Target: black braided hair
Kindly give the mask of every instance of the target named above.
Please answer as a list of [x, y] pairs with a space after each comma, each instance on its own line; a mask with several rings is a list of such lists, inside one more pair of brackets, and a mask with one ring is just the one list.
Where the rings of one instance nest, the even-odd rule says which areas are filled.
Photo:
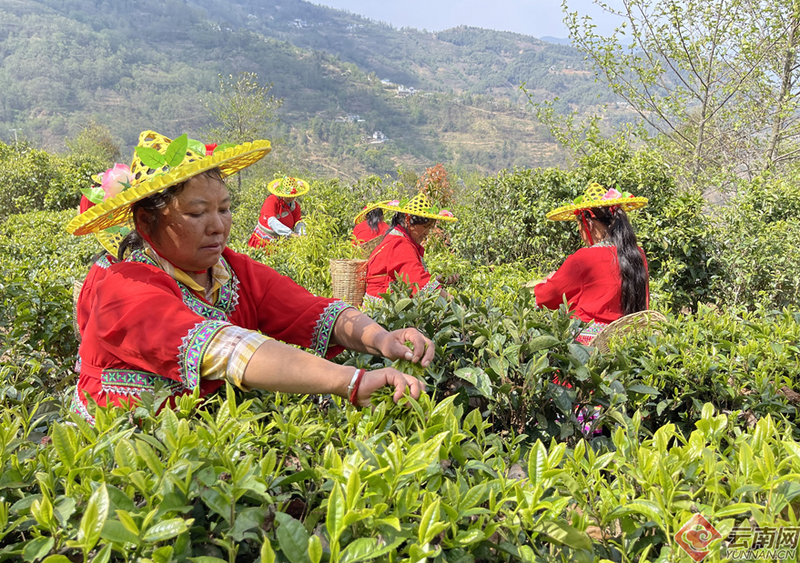
[[644, 263], [644, 259], [639, 249], [636, 236], [624, 210], [619, 206], [591, 208], [594, 218], [606, 227], [610, 241], [616, 246], [621, 280], [621, 305], [624, 315], [647, 309], [648, 276]]

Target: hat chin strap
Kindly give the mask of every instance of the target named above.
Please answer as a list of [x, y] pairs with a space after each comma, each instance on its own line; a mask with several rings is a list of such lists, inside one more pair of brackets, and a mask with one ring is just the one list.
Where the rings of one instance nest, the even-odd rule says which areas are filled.
[[593, 246], [593, 240], [591, 232], [586, 217], [586, 211], [582, 210], [578, 212], [580, 217], [588, 238], [589, 246]]

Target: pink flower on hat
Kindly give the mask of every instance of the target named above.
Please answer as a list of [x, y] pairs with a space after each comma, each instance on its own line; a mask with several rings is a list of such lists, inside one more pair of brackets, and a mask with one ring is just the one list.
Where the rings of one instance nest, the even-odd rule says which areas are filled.
[[397, 207], [400, 205], [400, 201], [398, 200], [392, 200], [387, 203], [388, 206]]
[[120, 193], [129, 186], [132, 178], [130, 169], [128, 165], [116, 163], [114, 167], [109, 169], [105, 172], [98, 175], [101, 180], [101, 189], [105, 192], [103, 200], [104, 202]]
[[452, 217], [454, 216], [453, 213], [446, 209], [443, 209], [438, 213], [442, 216], [448, 217]]
[[622, 197], [622, 194], [614, 188], [610, 188], [602, 197], [601, 199], [604, 200], [617, 199]]

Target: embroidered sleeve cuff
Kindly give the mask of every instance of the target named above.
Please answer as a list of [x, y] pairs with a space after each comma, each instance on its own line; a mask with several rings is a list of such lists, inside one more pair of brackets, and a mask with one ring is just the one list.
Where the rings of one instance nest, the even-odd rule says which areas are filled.
[[210, 346], [218, 332], [227, 326], [232, 326], [228, 322], [213, 320], [206, 320], [195, 325], [183, 339], [178, 351], [178, 364], [182, 383], [186, 389], [192, 390], [199, 385], [201, 377], [201, 368], [204, 363], [204, 358], [208, 354]]
[[432, 293], [440, 291], [442, 285], [434, 278], [436, 277], [431, 277], [430, 281], [419, 290], [425, 292]]
[[209, 344], [201, 370], [201, 377], [214, 380], [223, 378], [243, 390], [249, 390], [242, 382], [245, 370], [251, 358], [259, 346], [269, 338], [257, 332], [232, 325], [229, 325], [220, 330]]
[[335, 301], [326, 307], [316, 324], [311, 341], [311, 349], [313, 353], [324, 358], [329, 346], [331, 337], [333, 333], [333, 328], [338, 317], [344, 310], [354, 307], [342, 301]]

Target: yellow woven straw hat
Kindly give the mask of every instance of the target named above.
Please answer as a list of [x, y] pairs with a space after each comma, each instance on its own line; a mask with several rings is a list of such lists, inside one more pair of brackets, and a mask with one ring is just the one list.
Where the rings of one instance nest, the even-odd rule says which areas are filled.
[[130, 219], [121, 225], [116, 225], [95, 233], [96, 238], [104, 248], [106, 250], [115, 257], [118, 255], [119, 246], [125, 237], [134, 228], [133, 223]]
[[367, 214], [376, 209], [382, 208], [392, 200], [387, 200], [385, 201], [372, 203], [365, 206], [363, 210], [356, 216], [354, 220], [355, 224], [360, 223], [366, 219]]
[[271, 151], [269, 140], [259, 140], [238, 145], [220, 145], [208, 156], [190, 149], [188, 139], [185, 134], [173, 140], [152, 131], [145, 131], [140, 136], [130, 168], [132, 178], [129, 186], [118, 194], [89, 209], [71, 220], [65, 230], [75, 235], [83, 235], [100, 231], [125, 222], [131, 219], [131, 205], [137, 201], [185, 181], [201, 173], [218, 167], [223, 178], [232, 175], [253, 164]]
[[268, 184], [267, 188], [269, 192], [280, 197], [297, 197], [303, 195], [309, 191], [310, 187], [307, 181], [293, 177], [286, 176], [276, 179]]
[[620, 192], [613, 188], [607, 189], [594, 181], [587, 188], [584, 194], [576, 198], [572, 204], [559, 207], [546, 215], [547, 219], [557, 221], [577, 220], [577, 212], [582, 210], [599, 207], [619, 206], [626, 212], [647, 206], [648, 199], [643, 197], [636, 197], [626, 192]]
[[423, 193], [419, 193], [409, 200], [404, 199], [400, 200], [394, 200], [387, 202], [378, 204], [377, 206], [386, 210], [429, 218], [439, 220], [451, 222], [457, 221], [457, 219], [449, 210], [440, 208], [431, 204], [427, 196]]

